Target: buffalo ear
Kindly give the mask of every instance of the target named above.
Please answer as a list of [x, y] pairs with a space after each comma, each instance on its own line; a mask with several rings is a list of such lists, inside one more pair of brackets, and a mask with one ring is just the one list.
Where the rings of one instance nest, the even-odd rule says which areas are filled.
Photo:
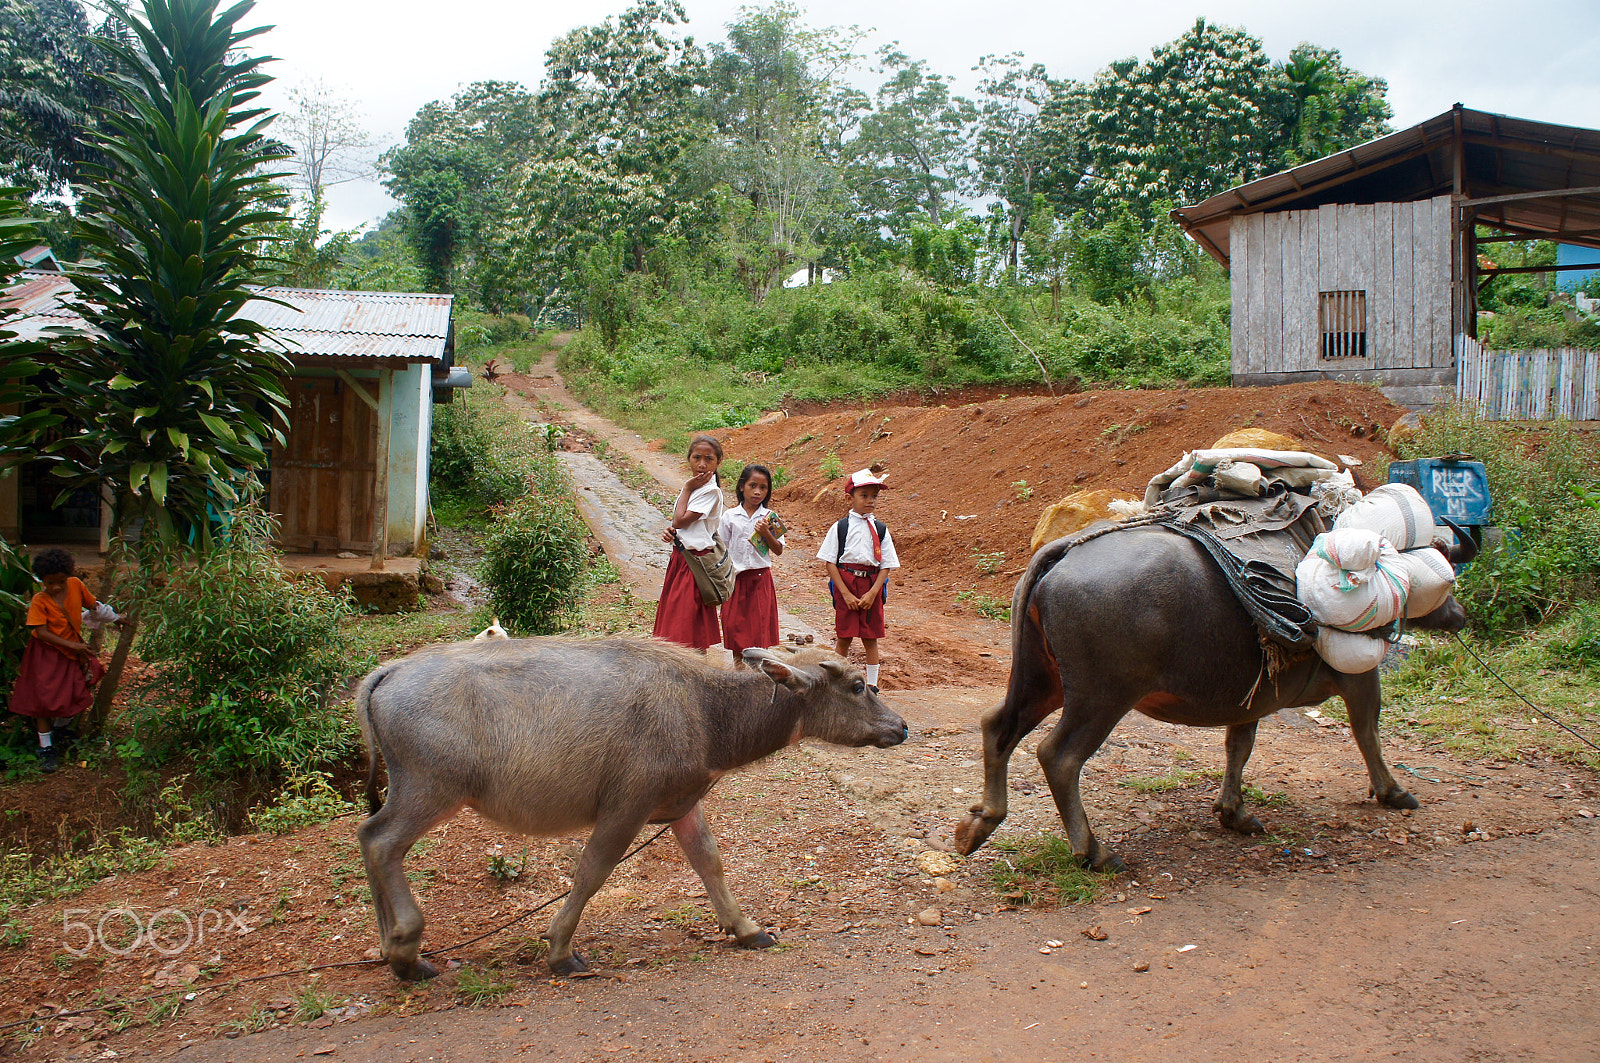
[[766, 650], [752, 648], [744, 651], [743, 656], [747, 662], [757, 667], [776, 682], [795, 688], [805, 685], [805, 678], [794, 669]]

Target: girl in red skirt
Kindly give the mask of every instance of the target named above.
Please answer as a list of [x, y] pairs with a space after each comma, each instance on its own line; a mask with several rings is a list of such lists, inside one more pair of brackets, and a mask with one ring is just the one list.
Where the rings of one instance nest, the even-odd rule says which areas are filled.
[[826, 563], [835, 607], [836, 653], [847, 658], [853, 640], [859, 636], [863, 645], [867, 684], [877, 694], [881, 659], [878, 641], [885, 636], [884, 590], [890, 570], [901, 567], [887, 527], [875, 515], [877, 499], [885, 479], [868, 468], [854, 473], [844, 484], [851, 506], [849, 513], [826, 532], [816, 558]]
[[779, 643], [778, 611], [770, 555], [781, 555], [786, 544], [780, 524], [765, 503], [771, 494], [771, 472], [762, 465], [746, 465], [737, 483], [736, 494], [739, 506], [725, 513], [720, 530], [727, 544], [737, 577], [731, 599], [722, 606], [723, 645], [734, 654], [735, 668], [743, 668], [742, 650], [749, 648], [771, 648]]
[[[683, 548], [698, 554], [709, 553], [715, 545], [714, 534], [726, 509], [717, 473], [723, 456], [721, 444], [712, 436], [700, 435], [692, 440], [686, 457], [692, 474], [677, 498], [671, 525], [662, 538], [671, 545], [676, 540]], [[677, 546], [673, 546], [654, 622], [653, 636], [703, 651], [720, 641], [717, 605], [705, 605], [692, 575]]]
[[93, 610], [93, 621], [125, 623], [123, 619], [98, 601], [75, 575], [74, 558], [60, 548], [43, 551], [33, 559], [32, 568], [44, 587], [31, 601], [25, 623], [32, 633], [9, 704], [11, 711], [35, 719], [43, 771], [54, 772], [58, 765], [57, 741], [64, 743], [71, 736], [66, 722], [91, 704], [90, 688], [103, 676], [105, 670], [81, 637], [84, 610]]

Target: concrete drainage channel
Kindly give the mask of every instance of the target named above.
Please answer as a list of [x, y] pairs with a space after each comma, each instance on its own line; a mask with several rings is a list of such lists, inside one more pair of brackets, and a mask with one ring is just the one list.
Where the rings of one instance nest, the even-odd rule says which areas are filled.
[[[660, 538], [668, 523], [661, 513], [590, 453], [561, 451], [557, 453], [576, 484], [576, 500], [580, 514], [623, 579], [637, 597], [653, 601], [658, 599], [671, 549]], [[779, 616], [780, 634], [784, 644], [793, 644], [791, 636], [819, 638], [814, 628], [780, 607]], [[663, 488], [675, 493], [681, 485], [662, 483]]]

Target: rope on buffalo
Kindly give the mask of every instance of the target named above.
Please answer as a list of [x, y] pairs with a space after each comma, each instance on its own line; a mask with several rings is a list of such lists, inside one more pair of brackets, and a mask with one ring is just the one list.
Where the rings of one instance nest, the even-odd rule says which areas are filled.
[[1528, 706], [1596, 751], [1600, 751], [1600, 745], [1531, 701], [1501, 676], [1461, 638], [1459, 632], [1453, 632], [1455, 639], [1485, 670]]
[[[370, 966], [386, 962], [380, 958], [371, 960], [343, 961], [285, 970], [190, 989], [187, 996], [192, 997], [204, 993], [233, 989], [243, 985], [291, 975], [304, 975], [332, 969]], [[36, 1022], [43, 1022], [114, 1010], [169, 997], [172, 993], [159, 993], [85, 1008], [59, 1012], [43, 1017], [32, 1017], [0, 1024], [1, 1031]], [[570, 888], [500, 925], [474, 937], [447, 946], [422, 952], [421, 956], [434, 956], [457, 950], [499, 933], [569, 895]], [[617, 864], [626, 862], [656, 840], [670, 828], [669, 823], [629, 851]]]

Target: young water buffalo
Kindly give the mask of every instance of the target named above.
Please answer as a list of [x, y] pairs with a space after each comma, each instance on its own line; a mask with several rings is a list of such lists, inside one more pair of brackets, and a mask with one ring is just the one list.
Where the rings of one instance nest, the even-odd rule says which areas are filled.
[[[668, 823], [705, 887], [721, 927], [750, 949], [771, 946], [774, 941], [740, 910], [724, 881], [722, 865], [700, 801], [722, 775], [808, 737], [851, 746], [893, 746], [908, 737], [906, 723], [869, 690], [860, 670], [820, 650], [791, 655], [748, 649], [744, 658], [760, 670], [729, 673], [683, 651], [648, 640], [524, 639], [469, 642], [427, 649], [377, 668], [360, 685], [355, 704], [369, 752], [368, 800], [373, 814], [358, 828], [385, 958], [398, 977], [416, 981], [438, 973], [418, 952], [424, 924], [401, 867], [404, 856], [422, 834], [467, 804], [509, 831], [554, 836], [594, 827], [575, 871], [571, 894], [550, 925], [548, 967], [559, 975], [588, 968], [570, 943], [583, 909], [646, 823]], [[379, 755], [389, 766], [388, 800], [379, 804], [376, 779]]]
[[[1377, 800], [1393, 808], [1417, 808], [1417, 801], [1397, 783], [1383, 760], [1378, 729], [1380, 686], [1377, 670], [1355, 675], [1336, 672], [1314, 655], [1267, 679], [1257, 632], [1214, 561], [1195, 542], [1166, 530], [1149, 528], [1118, 531], [1071, 546], [1064, 539], [1040, 549], [1016, 589], [1013, 602], [1013, 663], [1005, 700], [984, 716], [985, 780], [983, 799], [956, 828], [957, 846], [967, 854], [979, 848], [1007, 815], [1007, 768], [1018, 742], [1058, 707], [1062, 718], [1037, 751], [1074, 853], [1096, 869], [1123, 869], [1122, 861], [1094, 837], [1078, 791], [1081, 767], [1131, 709], [1172, 724], [1226, 728], [1227, 769], [1214, 809], [1225, 827], [1250, 834], [1262, 831], [1261, 822], [1243, 808], [1242, 771], [1253, 747], [1257, 721], [1283, 707], [1316, 705], [1336, 694], [1342, 697]], [[1465, 613], [1453, 598], [1410, 626], [1455, 631], [1465, 626]], [[1446, 552], [1454, 561], [1470, 561], [1470, 554]]]

